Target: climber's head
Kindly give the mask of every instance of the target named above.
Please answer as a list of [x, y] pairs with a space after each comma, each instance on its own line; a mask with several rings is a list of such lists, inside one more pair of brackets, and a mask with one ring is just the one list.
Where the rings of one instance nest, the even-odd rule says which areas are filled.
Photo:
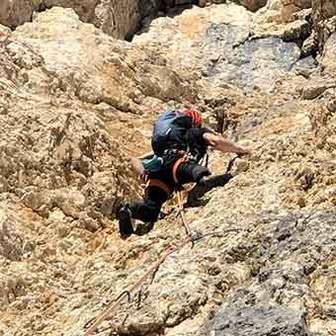
[[200, 127], [202, 125], [203, 121], [201, 114], [197, 111], [193, 109], [187, 108], [183, 110], [182, 109], [182, 113], [190, 117], [191, 117], [193, 124], [194, 127]]

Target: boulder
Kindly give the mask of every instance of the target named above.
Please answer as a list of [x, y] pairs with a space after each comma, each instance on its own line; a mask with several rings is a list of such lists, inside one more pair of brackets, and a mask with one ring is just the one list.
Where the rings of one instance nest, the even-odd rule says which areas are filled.
[[294, 310], [284, 306], [264, 304], [248, 307], [242, 307], [236, 310], [228, 306], [222, 309], [216, 314], [206, 332], [199, 335], [228, 336], [234, 335], [239, 336], [243, 336], [247, 335], [252, 336], [309, 336], [308, 331], [305, 323], [303, 311]]

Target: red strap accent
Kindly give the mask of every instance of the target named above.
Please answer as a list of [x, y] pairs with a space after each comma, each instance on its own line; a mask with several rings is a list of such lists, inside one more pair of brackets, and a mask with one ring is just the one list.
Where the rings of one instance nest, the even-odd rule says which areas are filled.
[[163, 182], [158, 179], [149, 179], [146, 185], [146, 187], [157, 187], [163, 190], [168, 194], [172, 193], [171, 192], [170, 188]]
[[187, 157], [185, 156], [183, 156], [183, 157], [179, 159], [175, 162], [172, 170], [173, 174], [173, 178], [176, 184], [177, 183], [178, 183], [177, 175], [177, 171], [180, 165], [181, 164], [186, 161]]

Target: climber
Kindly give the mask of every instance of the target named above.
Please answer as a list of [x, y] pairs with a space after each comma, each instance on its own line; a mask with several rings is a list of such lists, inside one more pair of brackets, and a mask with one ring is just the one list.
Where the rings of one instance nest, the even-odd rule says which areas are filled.
[[194, 182], [201, 185], [211, 173], [208, 168], [203, 166], [199, 163], [206, 154], [208, 146], [225, 153], [235, 153], [241, 155], [245, 155], [251, 153], [246, 149], [241, 147], [226, 140], [221, 136], [207, 128], [201, 126], [203, 121], [200, 113], [194, 110], [189, 109], [185, 109], [180, 111], [169, 111], [162, 114], [155, 123], [152, 138], [152, 146], [154, 155], [141, 161], [137, 159], [133, 158], [131, 162], [133, 166], [143, 180], [147, 182], [143, 202], [122, 205], [118, 210], [117, 215], [119, 222], [119, 228], [121, 237], [126, 238], [135, 232], [132, 223], [134, 219], [140, 220], [150, 227], [157, 221], [162, 205], [166, 202], [172, 193], [177, 190], [184, 184]]

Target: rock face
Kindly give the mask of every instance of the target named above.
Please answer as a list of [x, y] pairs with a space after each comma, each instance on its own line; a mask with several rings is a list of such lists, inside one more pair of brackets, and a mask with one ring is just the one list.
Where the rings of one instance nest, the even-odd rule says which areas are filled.
[[331, 73], [335, 73], [336, 63], [336, 57], [335, 59], [336, 53], [336, 33], [334, 33], [326, 41], [322, 57], [321, 63], [327, 72]]
[[143, 18], [153, 17], [160, 11], [165, 11], [171, 7], [196, 3], [194, 0], [181, 0], [177, 1], [165, 0], [125, 0], [121, 1], [117, 0], [87, 0], [83, 1], [71, 0], [43, 0], [41, 6], [48, 8], [55, 6], [59, 6], [73, 8], [83, 21], [92, 23], [97, 27], [107, 34], [114, 37], [122, 39], [130, 39], [132, 36], [141, 26]]
[[31, 0], [3, 0], [0, 4], [0, 24], [7, 26], [13, 29], [25, 22], [30, 21], [32, 16], [33, 10], [33, 6]]
[[[125, 167], [125, 157], [118, 147], [118, 143], [107, 132], [103, 123], [96, 115], [101, 113], [105, 119], [119, 124], [120, 112], [141, 114], [148, 104], [156, 103], [160, 106], [161, 99], [168, 100], [178, 96], [182, 98], [192, 97], [192, 93], [174, 72], [167, 73], [159, 59], [151, 64], [146, 61], [147, 55], [139, 50], [132, 49], [129, 45], [117, 42], [96, 30], [93, 26], [81, 23], [71, 9], [54, 8], [46, 13], [41, 14], [34, 23], [30, 23], [18, 28], [13, 37], [6, 38], [2, 43], [1, 69], [2, 79], [1, 109], [2, 129], [2, 138], [0, 142], [2, 153], [0, 168], [1, 172], [1, 192], [13, 192], [20, 197], [26, 205], [43, 216], [48, 217], [55, 207], [61, 208], [67, 216], [86, 221], [87, 214], [96, 218], [101, 212], [107, 215], [112, 213], [122, 193], [118, 186], [122, 180], [134, 191], [129, 182], [129, 172]], [[135, 67], [135, 63], [143, 62], [143, 67]], [[88, 115], [84, 119], [82, 111], [87, 111]], [[16, 100], [9, 99], [13, 95], [17, 96]], [[58, 170], [57, 179], [53, 174]], [[32, 124], [26, 120], [36, 120]], [[31, 111], [31, 105], [37, 106]], [[109, 159], [112, 154], [115, 160]]]
[[165, 11], [172, 7], [176, 6], [197, 4], [197, 0], [181, 0], [177, 1], [171, 0], [125, 0], [121, 1], [115, 0], [86, 0], [82, 1], [74, 0], [14, 0], [4, 0], [0, 6], [0, 24], [15, 28], [20, 25], [31, 20], [33, 10], [42, 11], [57, 6], [74, 9], [83, 22], [93, 23], [97, 27], [107, 34], [116, 38], [125, 39], [130, 39], [137, 30], [141, 27], [143, 18], [153, 18], [160, 11]]
[[74, 9], [81, 19], [85, 22], [93, 23], [98, 27], [102, 29], [105, 33], [114, 37], [123, 39], [133, 34], [138, 28], [143, 17], [151, 15], [155, 15], [160, 6], [160, 1], [146, 1], [148, 2], [131, 0], [122, 1], [112, 0], [99, 0], [73, 1], [51, 0], [44, 0], [43, 5], [48, 8], [55, 6], [69, 7]]
[[[254, 16], [243, 7], [236, 5], [223, 6], [226, 10], [219, 10], [219, 6], [213, 6], [203, 9], [186, 10], [175, 20], [167, 18], [161, 18], [154, 21], [150, 28], [148, 33], [135, 37], [134, 41], [141, 46], [149, 44], [161, 54], [167, 54], [171, 63], [174, 68], [182, 67], [200, 73], [211, 82], [220, 85], [230, 83], [250, 91], [255, 88], [259, 88], [263, 90], [273, 90], [277, 79], [289, 71], [300, 58], [300, 50], [295, 43], [286, 43], [279, 36], [251, 39], [250, 36], [253, 32]], [[165, 32], [164, 38], [160, 38], [163, 28]], [[159, 45], [152, 42], [160, 39]]]
[[[171, 99], [176, 94], [189, 94], [175, 73], [171, 73], [165, 80], [164, 86], [160, 82], [160, 76], [165, 76], [166, 69], [162, 66], [164, 59], [158, 59], [152, 67], [147, 61], [148, 69], [136, 66], [137, 62], [146, 62], [147, 54], [140, 49], [132, 49], [130, 45], [124, 42], [117, 42], [103, 34], [92, 25], [81, 24], [76, 14], [70, 9], [54, 8], [37, 17], [36, 21], [18, 28], [14, 35], [20, 40], [24, 41], [28, 40], [43, 57], [48, 70], [56, 73], [74, 90], [73, 94], [83, 101], [96, 104], [103, 102], [113, 105], [125, 112], [140, 113], [137, 101], [149, 96], [154, 96], [165, 99]], [[119, 75], [113, 75], [114, 71], [130, 75], [129, 86], [125, 86], [125, 83]], [[149, 75], [150, 68], [154, 71]], [[142, 88], [149, 91], [141, 92]], [[82, 48], [84, 43], [86, 47]]]
[[[154, 112], [163, 108], [163, 102], [173, 99], [193, 99], [194, 94], [188, 78], [181, 79], [177, 73], [165, 67], [165, 60], [151, 55], [127, 43], [114, 40], [92, 26], [82, 23], [71, 9], [54, 8], [49, 11], [39, 14], [33, 23], [27, 23], [12, 34], [4, 29], [0, 37], [0, 71], [1, 77], [0, 103], [1, 134], [0, 183], [1, 202], [0, 209], [0, 255], [1, 269], [6, 268], [1, 277], [3, 308], [15, 302], [8, 321], [4, 318], [0, 327], [1, 331], [13, 326], [20, 335], [32, 335], [42, 327], [38, 311], [32, 308], [58, 301], [60, 293], [56, 294], [59, 281], [55, 281], [51, 286], [47, 284], [59, 267], [69, 274], [73, 274], [73, 262], [61, 262], [62, 266], [40, 267], [43, 259], [56, 258], [58, 254], [73, 248], [82, 256], [86, 248], [95, 250], [105, 244], [103, 235], [92, 245], [85, 239], [109, 226], [116, 209], [122, 198], [136, 195], [139, 191], [135, 178], [128, 165], [128, 156], [142, 151], [148, 151], [139, 127], [129, 120], [138, 119], [144, 113], [150, 121]], [[23, 328], [12, 325], [16, 308], [31, 311], [29, 327]], [[30, 268], [18, 263], [27, 259], [35, 260]], [[59, 327], [51, 327], [56, 334], [62, 332]], [[142, 130], [146, 124], [143, 120], [138, 120]], [[70, 289], [70, 276], [64, 285]], [[131, 131], [126, 134], [124, 130], [130, 127]]]
[[[335, 34], [328, 35], [323, 52], [319, 57], [305, 57], [312, 25], [309, 1], [269, 1], [266, 7], [254, 13], [236, 4], [215, 4], [202, 8], [196, 7], [155, 20], [131, 43], [115, 40], [91, 24], [83, 23], [73, 9], [56, 7], [34, 15], [33, 21], [17, 28], [14, 33], [0, 25], [0, 334], [21, 336], [46, 335], [82, 336], [95, 318], [144, 276], [149, 275], [137, 289], [130, 292], [130, 299], [120, 297], [120, 303], [98, 327], [99, 335], [183, 336], [198, 335], [312, 335], [327, 336], [336, 334], [335, 315], [336, 252], [335, 213], [336, 196], [335, 159], [336, 143]], [[198, 240], [192, 249], [177, 215], [178, 201], [173, 198], [166, 204], [162, 218], [148, 234], [121, 240], [114, 214], [120, 203], [136, 199], [142, 194], [139, 182], [128, 164], [129, 157], [149, 152], [152, 125], [159, 112], [168, 107], [177, 108], [183, 106], [197, 106], [210, 126], [253, 150], [249, 158], [238, 158], [232, 168], [233, 179], [204, 195], [195, 208], [186, 208], [185, 217]], [[112, 3], [119, 8], [127, 2], [82, 2], [71, 2], [83, 19], [92, 22], [99, 7], [103, 12]], [[210, 151], [210, 169], [216, 174], [223, 174], [231, 156]], [[128, 26], [135, 2], [130, 2], [121, 15]], [[120, 27], [109, 32], [122, 36], [127, 32]], [[165, 5], [186, 5], [185, 1], [174, 1]], [[113, 27], [108, 18], [106, 27]], [[154, 8], [156, 3], [146, 2]]]
[[212, 322], [212, 326], [203, 335], [226, 336], [232, 335], [271, 336], [280, 336], [284, 335], [293, 336], [308, 336], [308, 332], [305, 325], [304, 316], [302, 313], [280, 306], [270, 306], [266, 304], [265, 306], [259, 306], [255, 305], [252, 307], [241, 308], [233, 312], [231, 304], [226, 311], [223, 309], [218, 312]]
[[268, 0], [266, 5], [258, 14], [258, 16], [262, 17], [265, 22], [273, 23], [286, 23], [294, 21], [296, 19], [294, 14], [298, 12], [303, 9], [311, 8], [312, 2], [311, 0]]
[[318, 34], [318, 38], [320, 45], [321, 49], [328, 38], [336, 29], [335, 21], [336, 11], [336, 0], [318, 0], [313, 2], [313, 13], [315, 29]]
[[[235, 0], [234, 2], [241, 5], [245, 7], [249, 10], [254, 12], [263, 7], [267, 4], [267, 0]], [[224, 4], [228, 2], [225, 0], [200, 0], [199, 3], [200, 6], [204, 6], [214, 4]]]

